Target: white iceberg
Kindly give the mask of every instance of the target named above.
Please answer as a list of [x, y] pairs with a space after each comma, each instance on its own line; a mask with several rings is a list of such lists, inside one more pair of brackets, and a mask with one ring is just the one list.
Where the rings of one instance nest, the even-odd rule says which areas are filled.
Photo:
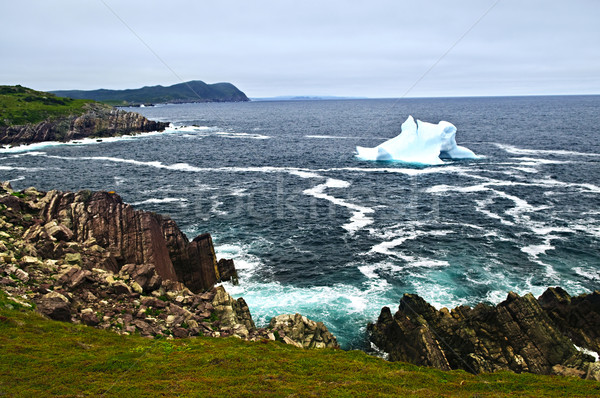
[[451, 123], [444, 121], [435, 124], [419, 121], [415, 122], [411, 115], [402, 125], [400, 134], [374, 148], [356, 147], [357, 157], [362, 160], [381, 161], [398, 161], [431, 165], [443, 164], [442, 159], [475, 159], [480, 158], [466, 147], [458, 146], [455, 141], [456, 127]]

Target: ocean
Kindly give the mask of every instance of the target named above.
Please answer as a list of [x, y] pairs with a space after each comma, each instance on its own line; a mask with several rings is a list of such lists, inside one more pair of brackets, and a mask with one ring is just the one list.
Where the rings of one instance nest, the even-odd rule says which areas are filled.
[[[170, 215], [190, 238], [204, 232], [211, 232], [219, 258], [233, 258], [241, 276], [239, 286], [224, 285], [234, 297], [244, 297], [258, 326], [264, 326], [273, 315], [298, 312], [327, 325], [345, 349], [368, 349], [365, 324], [376, 319], [383, 305], [395, 309], [403, 293], [416, 293], [438, 308], [501, 302], [509, 291], [539, 295], [549, 286], [561, 286], [573, 295], [600, 289], [600, 96], [291, 101], [269, 101], [167, 105], [132, 109], [150, 118], [174, 123], [165, 133], [57, 145], [39, 144], [23, 149], [0, 150], [0, 180], [10, 180], [16, 190], [32, 186], [45, 190], [114, 190], [137, 208]], [[449, 121], [457, 127], [456, 141], [482, 157], [476, 160], [446, 162], [439, 166], [357, 160], [355, 146], [373, 147], [399, 134], [400, 126], [409, 115], [427, 122]]]

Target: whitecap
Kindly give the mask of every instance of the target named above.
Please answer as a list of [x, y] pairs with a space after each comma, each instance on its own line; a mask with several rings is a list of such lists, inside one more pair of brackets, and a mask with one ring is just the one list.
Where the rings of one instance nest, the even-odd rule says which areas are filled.
[[492, 143], [497, 147], [509, 153], [520, 155], [536, 155], [540, 154], [547, 155], [575, 156], [594, 156], [592, 157], [600, 156], [600, 154], [594, 153], [585, 152], [581, 152], [562, 150], [549, 150], [531, 149], [519, 148], [511, 145], [498, 143]]
[[172, 198], [166, 197], [168, 198], [152, 198], [141, 201], [131, 203], [132, 206], [136, 206], [148, 204], [154, 204], [169, 203], [180, 202], [182, 206], [185, 206], [187, 201], [189, 201], [185, 198]]

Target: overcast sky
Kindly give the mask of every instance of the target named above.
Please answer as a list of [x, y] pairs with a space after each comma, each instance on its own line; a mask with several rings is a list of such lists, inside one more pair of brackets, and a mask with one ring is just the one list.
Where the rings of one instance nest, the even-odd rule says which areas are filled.
[[317, 0], [243, 0], [180, 1], [54, 0], [2, 0], [0, 7], [0, 84], [19, 84], [40, 90], [109, 88], [114, 89], [135, 88], [147, 85], [169, 85], [189, 80], [202, 80], [208, 83], [230, 81], [251, 97], [287, 95], [316, 95], [388, 97], [561, 94], [600, 94], [600, 0], [409, 0]]

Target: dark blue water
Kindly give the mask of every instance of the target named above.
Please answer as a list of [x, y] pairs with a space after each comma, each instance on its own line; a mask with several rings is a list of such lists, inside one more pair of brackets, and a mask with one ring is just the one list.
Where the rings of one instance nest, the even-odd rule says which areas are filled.
[[[508, 291], [541, 293], [548, 286], [561, 285], [574, 295], [600, 288], [600, 111], [600, 96], [550, 97], [266, 102], [174, 105], [134, 109], [153, 119], [170, 121], [180, 128], [161, 134], [119, 140], [55, 146], [39, 145], [22, 152], [0, 152], [0, 180], [12, 180], [15, 188], [116, 190], [124, 199], [139, 208], [171, 215], [189, 236], [211, 231], [219, 256], [234, 258], [242, 276], [240, 286], [226, 286], [232, 294], [246, 298], [258, 325], [279, 313], [299, 312], [325, 322], [346, 348], [364, 347], [365, 322], [375, 319], [383, 305], [396, 306], [403, 292], [417, 293], [438, 307], [501, 301]], [[485, 157], [479, 160], [446, 162], [443, 166], [423, 167], [392, 162], [376, 163], [356, 160], [354, 146], [373, 147], [398, 134], [407, 115], [429, 122], [448, 121], [458, 127], [457, 142]]]

